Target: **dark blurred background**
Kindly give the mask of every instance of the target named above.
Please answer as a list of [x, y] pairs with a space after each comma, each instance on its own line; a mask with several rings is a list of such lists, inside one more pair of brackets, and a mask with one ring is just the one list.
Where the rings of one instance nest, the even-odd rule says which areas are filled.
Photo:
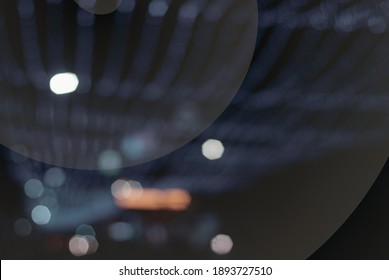
[[[109, 149], [98, 158], [102, 166], [117, 166], [110, 170], [85, 170], [66, 168], [36, 161], [3, 147], [0, 151], [0, 196], [1, 204], [0, 256], [6, 259], [62, 259], [75, 258], [108, 259], [306, 259], [387, 259], [389, 255], [388, 163], [381, 169], [388, 157], [389, 117], [388, 79], [389, 3], [385, 1], [337, 1], [282, 0], [278, 1], [258, 1], [258, 35], [252, 60], [243, 84], [227, 108], [205, 131], [173, 152], [150, 161], [120, 169], [120, 158], [144, 153], [155, 139], [147, 133], [137, 135], [118, 150]], [[120, 123], [120, 114], [112, 115], [104, 98], [126, 103], [134, 97], [122, 93], [135, 91], [135, 98], [143, 98], [143, 86], [127, 83], [127, 74], [114, 72], [123, 63], [121, 57], [112, 58], [112, 49], [99, 47], [100, 42], [119, 39], [122, 30], [134, 20], [140, 29], [154, 22], [149, 19], [173, 18], [178, 31], [169, 39], [192, 40], [197, 29], [189, 29], [188, 20], [196, 25], [198, 19], [213, 21], [206, 14], [223, 17], [223, 12], [234, 14], [234, 1], [229, 1], [226, 8], [218, 10], [218, 1], [123, 0], [121, 8], [109, 15], [91, 15], [72, 1], [50, 0], [44, 1], [22, 0], [10, 2], [3, 0], [1, 8], [0, 23], [1, 73], [0, 77], [1, 89], [0, 121], [17, 140], [36, 134], [25, 134], [19, 117], [20, 109], [11, 97], [33, 92], [41, 95], [43, 101], [30, 107], [38, 128], [46, 126], [51, 112], [45, 112], [45, 94], [52, 96], [48, 81], [54, 74], [68, 71], [76, 74], [81, 82], [77, 91], [100, 96], [101, 118], [87, 112], [64, 111], [64, 121], [94, 123], [103, 128]], [[37, 134], [28, 141], [44, 146], [53, 134], [64, 140], [73, 136], [60, 131], [46, 130], [45, 134]], [[74, 62], [62, 65], [56, 57], [57, 48], [72, 49], [65, 55]], [[182, 116], [189, 127], [196, 119], [196, 114], [184, 107]], [[69, 146], [64, 154], [75, 160], [83, 157]], [[78, 35], [77, 40], [64, 42], [57, 34]], [[143, 110], [137, 110], [134, 122], [144, 122]], [[158, 104], [159, 98], [147, 96], [142, 102]], [[48, 159], [55, 154], [54, 145], [47, 143]], [[132, 57], [126, 59], [124, 68], [131, 74]], [[93, 147], [99, 147], [108, 139], [96, 137]], [[29, 151], [21, 144], [12, 148], [26, 155]], [[158, 61], [159, 69], [165, 69], [170, 61]], [[148, 55], [139, 59], [139, 65], [147, 64]], [[176, 68], [172, 75], [179, 81], [180, 68]], [[138, 42], [130, 44], [136, 50], [141, 44], [141, 38]], [[170, 102], [179, 104], [180, 98], [170, 97]], [[155, 74], [153, 69], [146, 69], [149, 78]], [[238, 15], [232, 20], [241, 21], [244, 15]], [[172, 190], [180, 191], [180, 195], [168, 193]], [[207, 42], [208, 37], [199, 37], [201, 42]], [[376, 182], [361, 202], [377, 176]], [[84, 56], [94, 50], [93, 57]], [[157, 32], [171, 28], [170, 24]], [[62, 14], [72, 15], [63, 19]], [[76, 63], [81, 56], [83, 63]]]

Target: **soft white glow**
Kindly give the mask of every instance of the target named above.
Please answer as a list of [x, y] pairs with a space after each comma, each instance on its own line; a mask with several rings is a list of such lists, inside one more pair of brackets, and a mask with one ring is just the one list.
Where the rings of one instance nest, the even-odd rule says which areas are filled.
[[82, 235], [76, 234], [70, 239], [69, 244], [69, 250], [73, 255], [78, 257], [83, 256], [88, 254], [92, 254], [96, 252], [98, 248], [98, 243], [95, 237], [90, 235]]
[[51, 218], [51, 213], [49, 209], [45, 206], [41, 205], [38, 205], [32, 210], [31, 215], [32, 219], [36, 224], [41, 225], [43, 225], [48, 224]]
[[75, 74], [71, 73], [61, 73], [53, 76], [50, 81], [50, 88], [52, 92], [58, 95], [71, 93], [75, 91], [77, 88], [79, 84], [79, 82], [78, 78]]
[[118, 199], [123, 199], [131, 197], [129, 196], [134, 196], [139, 197], [142, 193], [142, 188], [143, 190], [141, 183], [136, 181], [119, 179], [114, 182], [111, 186], [111, 192], [114, 197]]
[[212, 251], [216, 253], [216, 254], [223, 255], [227, 254], [231, 251], [233, 246], [233, 242], [230, 236], [224, 234], [220, 234], [216, 236], [211, 240], [211, 247]]
[[83, 256], [87, 254], [89, 250], [89, 244], [88, 239], [84, 236], [83, 236], [76, 235], [72, 237], [69, 242], [69, 251], [75, 256], [80, 257], [78, 256]]
[[215, 160], [219, 159], [223, 156], [225, 149], [223, 145], [219, 140], [210, 139], [203, 143], [202, 148], [202, 153], [204, 156], [205, 157], [210, 160]]

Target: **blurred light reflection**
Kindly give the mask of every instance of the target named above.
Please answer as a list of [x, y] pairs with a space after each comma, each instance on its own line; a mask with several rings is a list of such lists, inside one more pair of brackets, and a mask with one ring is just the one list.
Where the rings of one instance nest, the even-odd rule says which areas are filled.
[[168, 189], [164, 190], [149, 188], [145, 188], [141, 189], [137, 188], [131, 188], [129, 184], [124, 184], [120, 187], [117, 187], [114, 194], [116, 206], [117, 205], [122, 208], [128, 209], [145, 210], [161, 210], [182, 211], [188, 208], [191, 203], [191, 195], [186, 191], [182, 189]]
[[32, 220], [38, 225], [43, 225], [48, 224], [51, 218], [51, 213], [49, 209], [45, 206], [41, 205], [39, 205], [34, 208], [33, 209], [31, 213]]
[[78, 226], [76, 230], [76, 234], [79, 235], [85, 236], [87, 235], [92, 236], [96, 236], [96, 233], [94, 229], [91, 225], [83, 224], [79, 226]]
[[222, 143], [218, 140], [212, 139], [210, 139], [203, 143], [202, 148], [202, 153], [204, 156], [205, 157], [210, 160], [215, 160], [219, 159], [223, 156], [225, 149]]
[[41, 197], [42, 193], [43, 195], [44, 187], [40, 180], [34, 179], [29, 179], [24, 185], [24, 190], [26, 195], [30, 198], [35, 199]]
[[119, 179], [114, 182], [111, 186], [111, 192], [114, 197], [118, 199], [124, 199], [129, 198], [132, 194], [132, 197], [138, 196], [139, 197], [142, 193], [142, 186], [139, 182], [131, 180], [127, 180]]
[[69, 250], [74, 256], [79, 257], [95, 253], [97, 250], [99, 245], [95, 237], [90, 235], [82, 235], [76, 234], [70, 239], [69, 244]]
[[69, 242], [69, 250], [71, 253], [72, 254], [77, 257], [83, 256], [87, 254], [89, 249], [89, 243], [86, 237], [84, 236], [83, 236], [76, 235], [72, 237]]
[[220, 255], [224, 255], [229, 253], [232, 249], [233, 245], [233, 242], [230, 236], [225, 234], [220, 234], [216, 236], [211, 240], [211, 248], [213, 252]]
[[79, 82], [78, 78], [75, 74], [71, 73], [61, 73], [53, 76], [50, 80], [50, 88], [52, 92], [58, 95], [66, 94], [74, 92], [77, 88], [79, 84]]

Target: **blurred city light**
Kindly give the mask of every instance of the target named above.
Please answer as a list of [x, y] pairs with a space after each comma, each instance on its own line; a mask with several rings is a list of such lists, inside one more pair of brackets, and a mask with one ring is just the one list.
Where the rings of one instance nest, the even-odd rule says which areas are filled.
[[41, 197], [43, 193], [44, 189], [44, 187], [40, 180], [34, 179], [29, 179], [24, 185], [24, 190], [26, 195], [30, 198], [35, 199]]
[[232, 249], [233, 245], [233, 242], [230, 236], [225, 234], [219, 234], [212, 239], [210, 245], [213, 252], [220, 255], [224, 255], [229, 253]]
[[223, 156], [225, 149], [223, 145], [219, 140], [210, 139], [203, 143], [202, 148], [202, 153], [204, 156], [205, 157], [210, 160], [215, 160], [219, 159]]
[[131, 180], [127, 180], [119, 179], [114, 182], [111, 186], [111, 192], [114, 197], [118, 199], [122, 199], [129, 198], [132, 194], [132, 197], [138, 196], [139, 197], [142, 193], [142, 186], [139, 182]]
[[182, 211], [188, 208], [191, 202], [191, 195], [187, 191], [180, 189], [168, 189], [164, 190], [149, 188], [145, 188], [141, 189], [137, 188], [132, 188], [130, 193], [128, 190], [128, 184], [123, 184], [122, 187], [125, 190], [116, 189], [114, 197], [115, 197], [115, 202], [119, 207], [127, 209], [146, 210], [161, 210]]
[[89, 249], [89, 244], [88, 239], [84, 236], [76, 235], [72, 237], [69, 242], [69, 250], [71, 253], [72, 254], [77, 257], [83, 256], [87, 254]]
[[32, 210], [31, 215], [33, 221], [38, 225], [43, 225], [48, 224], [51, 218], [51, 213], [49, 209], [45, 206], [41, 205], [38, 205]]
[[88, 235], [75, 234], [70, 240], [69, 243], [69, 251], [75, 256], [79, 257], [95, 253], [97, 250], [99, 245], [95, 237], [96, 236]]
[[74, 92], [77, 88], [79, 84], [79, 82], [78, 78], [75, 74], [71, 73], [61, 73], [53, 76], [50, 81], [50, 88], [52, 92], [58, 95], [66, 94]]
[[96, 233], [94, 229], [91, 225], [83, 224], [79, 226], [78, 226], [76, 230], [76, 234], [78, 235], [85, 236], [96, 236]]
[[[203, 104], [213, 112], [225, 88], [231, 88], [229, 78], [234, 74], [220, 75], [220, 93], [215, 97], [207, 90], [195, 90], [186, 81], [208, 79], [218, 75], [220, 69], [213, 67], [196, 75], [190, 69], [208, 69], [206, 63], [226, 51], [231, 59], [221, 60], [223, 69], [234, 71], [240, 53], [251, 55], [247, 47], [236, 51], [228, 49], [236, 29], [243, 41], [247, 39], [236, 17], [241, 18], [242, 11], [233, 16], [240, 0], [206, 2], [208, 1], [124, 0], [113, 17], [99, 17], [66, 4], [64, 0], [48, 0], [44, 5], [29, 0], [20, 2], [17, 10], [9, 4], [20, 17], [4, 16], [0, 25], [4, 55], [4, 72], [0, 77], [4, 83], [0, 106], [5, 122], [3, 135], [12, 135], [10, 159], [4, 171], [26, 193], [19, 210], [26, 209], [33, 219], [9, 219], [10, 227], [19, 237], [31, 234], [31, 223], [50, 224], [41, 231], [56, 229], [66, 236], [81, 223], [103, 223], [110, 238], [117, 241], [133, 240], [140, 235], [158, 243], [165, 233], [180, 231], [196, 250], [200, 245], [218, 254], [228, 254], [234, 245], [230, 236], [220, 233], [224, 225], [230, 223], [220, 199], [211, 209], [221, 216], [182, 221], [163, 227], [149, 218], [158, 219], [160, 213], [137, 213], [133, 211], [122, 211], [113, 205], [111, 193], [119, 207], [132, 210], [184, 210], [190, 206], [191, 194], [180, 189], [162, 190], [145, 188], [137, 181], [121, 179], [111, 184], [111, 192], [107, 188], [115, 179], [105, 177], [100, 174], [117, 174], [117, 168], [137, 164], [122, 171], [120, 175], [150, 182], [154, 188], [185, 188], [196, 194], [199, 201], [193, 212], [210, 211], [209, 207], [202, 208], [202, 197], [222, 197], [232, 191], [245, 192], [257, 187], [257, 179], [296, 162], [319, 159], [333, 151], [358, 147], [364, 143], [373, 143], [370, 135], [388, 136], [385, 123], [388, 104], [385, 87], [387, 64], [379, 64], [386, 51], [383, 32], [388, 32], [389, 24], [384, 14], [389, 5], [382, 5], [382, 10], [348, 1], [326, 3], [294, 0], [260, 6], [263, 13], [259, 20], [260, 40], [247, 80], [226, 112], [204, 134], [170, 155], [137, 165], [140, 160], [163, 155], [154, 151], [165, 150], [164, 141], [174, 149], [183, 143], [174, 140], [198, 134], [209, 112], [201, 110]], [[74, 89], [80, 92], [68, 104], [53, 94], [54, 102], [42, 95], [35, 77], [43, 75], [42, 89], [48, 86], [47, 72], [68, 65], [74, 66], [74, 73], [55, 74], [49, 84], [55, 94], [65, 94], [72, 80]], [[45, 158], [57, 158], [67, 162], [92, 162], [105, 172], [52, 168], [24, 157], [28, 155], [37, 159]], [[98, 248], [93, 226], [82, 224], [74, 233], [88, 244], [86, 255]], [[94, 9], [96, 3], [111, 0], [79, 0], [80, 6]], [[364, 65], [381, 65], [372, 75], [357, 70]], [[111, 89], [109, 94], [95, 95], [99, 85]], [[369, 114], [378, 117], [377, 127], [366, 121]], [[234, 17], [233, 24], [225, 26], [219, 19]], [[213, 53], [210, 48], [217, 37], [222, 39]], [[6, 29], [8, 25], [22, 40], [16, 40]], [[33, 144], [42, 145], [44, 157], [36, 158], [40, 151]], [[63, 120], [57, 124], [70, 124], [71, 130], [65, 130], [66, 126], [49, 126]], [[233, 235], [235, 246], [240, 245], [239, 236]], [[38, 116], [29, 126], [29, 116]], [[214, 165], [207, 161], [223, 158]], [[22, 126], [22, 113], [28, 113]], [[107, 28], [103, 28], [104, 18], [108, 19]], [[126, 216], [136, 213], [138, 220]], [[216, 60], [209, 64], [215, 66], [221, 61]], [[110, 38], [101, 44], [99, 38]], [[165, 101], [169, 104], [168, 110], [162, 105]], [[28, 87], [30, 79], [35, 89]], [[51, 134], [55, 141], [48, 143]], [[132, 25], [139, 22], [139, 30]], [[160, 128], [166, 134], [158, 134]], [[164, 118], [165, 109], [169, 118]]]

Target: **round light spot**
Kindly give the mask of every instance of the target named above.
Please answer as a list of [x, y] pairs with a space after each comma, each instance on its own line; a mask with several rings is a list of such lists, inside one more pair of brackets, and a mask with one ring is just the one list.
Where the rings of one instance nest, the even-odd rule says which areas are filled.
[[27, 219], [18, 219], [14, 224], [14, 230], [17, 235], [23, 237], [25, 237], [31, 234], [32, 228], [32, 227], [30, 223]]
[[89, 244], [88, 239], [84, 236], [83, 236], [76, 235], [72, 237], [69, 242], [69, 250], [71, 253], [72, 254], [77, 257], [83, 256], [87, 254], [89, 249]]
[[[138, 196], [142, 194], [142, 190], [143, 190], [141, 183], [136, 181], [119, 179], [114, 182], [111, 186], [111, 192], [113, 196], [117, 199], [124, 199], [128, 198], [133, 195], [134, 195]], [[133, 191], [136, 190], [135, 192]]]
[[29, 179], [24, 185], [24, 191], [27, 196], [33, 199], [35, 199], [41, 197], [43, 193], [44, 189], [44, 187], [40, 180], [34, 179]]
[[78, 78], [75, 74], [71, 73], [61, 73], [53, 76], [50, 81], [50, 88], [52, 92], [58, 95], [66, 94], [74, 92], [77, 88], [79, 84], [79, 82]]
[[225, 149], [223, 145], [219, 140], [210, 139], [203, 143], [202, 148], [202, 153], [204, 156], [205, 157], [210, 160], [215, 160], [219, 159], [223, 156]]
[[38, 205], [32, 210], [31, 215], [32, 219], [36, 224], [41, 225], [43, 225], [48, 224], [51, 218], [51, 213], [49, 209], [45, 206], [41, 205]]
[[85, 238], [87, 239], [89, 247], [87, 253], [88, 254], [92, 254], [96, 252], [98, 248], [99, 245], [96, 238], [95, 237], [90, 235], [86, 235]]
[[54, 187], [60, 187], [64, 183], [66, 179], [66, 175], [63, 169], [55, 167], [54, 167], [47, 170], [44, 175], [44, 182], [47, 186]]
[[135, 232], [134, 228], [131, 224], [123, 222], [115, 222], [108, 227], [108, 234], [110, 238], [116, 241], [125, 241], [130, 239], [134, 237]]
[[233, 242], [230, 236], [224, 234], [220, 234], [216, 236], [211, 240], [211, 247], [212, 251], [216, 253], [216, 254], [223, 255], [227, 254], [231, 251], [233, 246]]
[[89, 225], [85, 224], [81, 224], [83, 225], [78, 226], [76, 230], [76, 234], [82, 236], [87, 236], [85, 235], [92, 236], [96, 236], [96, 233], [93, 227]]
[[132, 191], [131, 186], [128, 181], [120, 179], [118, 180], [116, 180], [111, 186], [111, 192], [114, 197], [118, 199], [128, 198], [130, 196], [131, 192]]
[[104, 170], [116, 170], [122, 167], [122, 159], [120, 153], [114, 150], [105, 150], [100, 153], [98, 160], [98, 165], [99, 169]]

